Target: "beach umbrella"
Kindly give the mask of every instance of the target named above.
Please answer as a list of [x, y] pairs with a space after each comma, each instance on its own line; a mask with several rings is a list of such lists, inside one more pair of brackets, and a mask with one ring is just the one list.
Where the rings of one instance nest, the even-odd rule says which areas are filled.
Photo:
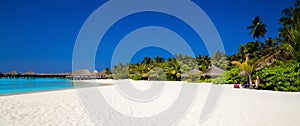
[[244, 71], [242, 71], [238, 74], [241, 76], [247, 76], [246, 72]]
[[223, 70], [219, 68], [214, 65], [210, 66], [203, 74], [200, 75], [203, 76], [215, 77], [219, 76], [224, 73], [224, 70]]

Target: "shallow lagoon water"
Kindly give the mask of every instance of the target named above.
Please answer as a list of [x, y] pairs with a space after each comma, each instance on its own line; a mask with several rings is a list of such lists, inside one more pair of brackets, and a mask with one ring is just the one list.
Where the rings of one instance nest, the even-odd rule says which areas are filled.
[[72, 81], [67, 79], [51, 78], [40, 78], [22, 79], [23, 78], [17, 79], [7, 79], [4, 78], [0, 79], [0, 95], [6, 95], [13, 94], [26, 93], [33, 92], [46, 91], [57, 90], [73, 88], [75, 87], [72, 83]]
[[109, 85], [100, 82], [94, 83], [96, 82], [77, 82], [79, 81], [74, 82], [73, 80], [58, 78], [34, 78], [26, 79], [22, 78], [16, 79], [11, 79], [1, 78], [0, 81], [0, 95], [9, 95], [16, 94], [29, 93], [45, 91], [50, 91], [66, 89], [81, 88], [89, 87], [100, 86]]

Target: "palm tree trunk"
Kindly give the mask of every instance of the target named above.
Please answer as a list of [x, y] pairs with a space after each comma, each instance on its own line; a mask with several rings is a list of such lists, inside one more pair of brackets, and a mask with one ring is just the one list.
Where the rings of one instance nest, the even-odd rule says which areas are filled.
[[251, 74], [248, 74], [249, 85], [250, 89], [253, 89], [252, 81], [252, 77]]
[[248, 54], [246, 56], [246, 61], [250, 60], [250, 58]]

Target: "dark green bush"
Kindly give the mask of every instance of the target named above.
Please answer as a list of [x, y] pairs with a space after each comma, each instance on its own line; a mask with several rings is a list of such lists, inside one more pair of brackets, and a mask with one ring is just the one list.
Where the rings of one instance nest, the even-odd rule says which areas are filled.
[[244, 84], [248, 83], [247, 80], [248, 82], [247, 76], [240, 76], [240, 74], [241, 70], [237, 67], [236, 66], [232, 67], [229, 71], [228, 69], [225, 73], [226, 75], [225, 79], [226, 77], [225, 83], [228, 84]]
[[288, 61], [288, 62], [283, 64], [266, 67], [263, 69], [255, 73], [253, 77], [259, 76], [261, 81], [261, 83], [260, 87], [264, 89], [279, 91], [292, 91], [299, 92], [300, 90], [300, 77], [299, 79], [300, 73], [300, 63], [295, 61]]

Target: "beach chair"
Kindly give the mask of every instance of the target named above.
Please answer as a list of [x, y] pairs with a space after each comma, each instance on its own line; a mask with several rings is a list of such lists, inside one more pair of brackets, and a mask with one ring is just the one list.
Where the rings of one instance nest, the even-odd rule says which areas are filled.
[[234, 84], [234, 88], [240, 88], [240, 84]]
[[248, 88], [249, 86], [249, 84], [243, 84], [244, 89], [245, 88]]

